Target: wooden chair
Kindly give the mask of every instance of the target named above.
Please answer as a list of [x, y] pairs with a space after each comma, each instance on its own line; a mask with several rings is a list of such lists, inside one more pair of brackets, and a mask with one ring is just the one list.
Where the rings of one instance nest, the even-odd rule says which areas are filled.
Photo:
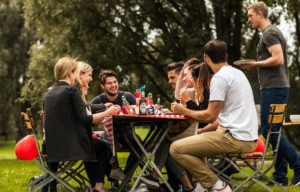
[[[265, 178], [268, 181], [280, 187], [282, 191], [286, 191], [282, 185], [277, 182], [272, 178], [268, 177], [267, 174], [274, 166], [276, 162], [278, 151], [279, 146], [282, 133], [282, 124], [284, 119], [284, 115], [286, 110], [286, 104], [272, 104], [270, 107], [270, 113], [268, 119], [269, 128], [266, 140], [265, 141], [265, 145], [264, 152], [241, 153], [237, 154], [222, 154], [216, 158], [222, 158], [229, 162], [229, 165], [222, 170], [217, 170], [214, 166], [210, 165], [210, 168], [222, 179], [229, 183], [233, 189], [233, 191], [241, 190], [241, 191], [245, 190], [246, 192], [253, 184], [257, 183], [269, 191], [273, 191], [267, 185], [261, 182], [261, 178]], [[235, 168], [241, 173], [247, 177], [240, 183], [236, 180], [224, 174], [224, 171], [231, 166], [235, 167]], [[234, 161], [238, 161], [239, 160], [245, 161], [244, 162], [252, 171], [251, 175], [242, 170]], [[278, 134], [278, 138], [276, 146], [271, 147], [269, 146], [270, 142], [270, 136], [273, 134]], [[272, 130], [273, 125], [279, 125], [280, 127], [279, 131]], [[266, 165], [266, 160], [271, 160], [272, 164]], [[250, 181], [250, 183], [244, 190], [243, 186]], [[249, 160], [253, 161], [253, 157], [256, 162], [257, 163], [251, 164]]]

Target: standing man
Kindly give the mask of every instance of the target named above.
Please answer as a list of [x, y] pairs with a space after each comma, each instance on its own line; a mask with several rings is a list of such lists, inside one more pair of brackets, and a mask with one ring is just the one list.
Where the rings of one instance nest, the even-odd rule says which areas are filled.
[[[257, 67], [260, 85], [261, 93], [260, 103], [261, 107], [261, 130], [265, 138], [266, 138], [269, 125], [267, 122], [268, 120], [270, 104], [284, 104], [288, 102], [289, 88], [290, 86], [289, 81], [289, 77], [287, 63], [286, 42], [282, 33], [277, 27], [271, 24], [268, 18], [268, 9], [264, 2], [257, 2], [252, 4], [247, 8], [248, 12], [248, 20], [251, 24], [252, 28], [259, 28], [262, 32], [262, 36], [258, 44], [257, 51], [257, 61], [246, 62], [242, 64], [244, 69], [251, 69]], [[278, 154], [275, 166], [275, 171], [273, 174], [275, 181], [284, 185], [288, 185], [287, 170], [287, 163], [289, 163], [291, 169], [294, 169], [294, 176], [292, 180], [293, 185], [300, 185], [300, 157], [289, 141], [282, 135], [278, 151]], [[270, 141], [273, 147], [275, 146], [279, 135], [271, 134]], [[278, 130], [281, 125], [273, 128]]]
[[171, 156], [188, 170], [192, 174], [193, 178], [199, 182], [205, 188], [213, 192], [230, 192], [231, 188], [228, 184], [220, 180], [217, 176], [208, 166], [205, 161], [205, 157], [213, 157], [219, 154], [235, 153], [252, 152], [256, 147], [258, 136], [258, 127], [256, 111], [251, 87], [245, 75], [239, 70], [228, 65], [227, 60], [227, 46], [225, 42], [218, 40], [212, 40], [205, 45], [204, 50], [204, 57], [206, 62], [215, 74], [211, 79], [210, 90], [210, 96], [208, 108], [206, 110], [196, 111], [188, 109], [181, 104], [176, 103], [172, 103], [172, 112], [184, 115], [203, 123], [212, 123], [218, 119], [219, 125], [216, 131], [206, 132], [201, 134], [188, 137], [178, 140], [172, 143], [170, 149]]

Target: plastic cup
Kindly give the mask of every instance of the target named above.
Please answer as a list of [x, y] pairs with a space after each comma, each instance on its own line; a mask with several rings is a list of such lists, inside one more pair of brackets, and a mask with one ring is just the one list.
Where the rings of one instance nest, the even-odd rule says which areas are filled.
[[138, 98], [142, 97], [141, 96], [141, 91], [139, 91], [135, 93], [135, 97]]
[[130, 114], [130, 106], [124, 106], [126, 107], [122, 107], [123, 114]]

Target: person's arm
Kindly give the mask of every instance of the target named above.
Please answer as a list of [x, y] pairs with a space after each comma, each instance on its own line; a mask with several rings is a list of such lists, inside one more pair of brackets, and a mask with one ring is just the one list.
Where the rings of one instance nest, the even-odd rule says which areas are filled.
[[217, 119], [215, 122], [208, 124], [204, 127], [200, 129], [198, 129], [197, 133], [200, 134], [206, 132], [215, 131], [217, 128], [219, 124]]
[[91, 106], [91, 111], [93, 114], [97, 112], [100, 112], [105, 111], [106, 107], [106, 105], [104, 104], [89, 104], [90, 108]]
[[272, 67], [279, 66], [284, 64], [284, 58], [282, 48], [280, 44], [276, 44], [269, 47], [268, 50], [271, 55], [272, 56], [263, 61], [253, 61], [245, 62], [242, 64], [242, 68], [246, 69], [250, 69], [256, 67]]
[[180, 73], [177, 80], [175, 90], [175, 94], [174, 92], [175, 96], [175, 99], [180, 100], [180, 93], [181, 89], [186, 87], [184, 82], [183, 79], [183, 72], [184, 66]]
[[110, 107], [105, 111], [100, 113], [93, 114], [93, 122], [92, 120], [93, 124], [98, 124], [103, 121], [104, 118], [108, 116], [110, 116], [116, 114], [120, 111], [120, 106], [116, 105], [114, 105]]
[[190, 100], [191, 100], [191, 98], [189, 94], [187, 89], [186, 88], [182, 88], [180, 91], [180, 99], [179, 99], [181, 104], [186, 105], [186, 102]]
[[211, 123], [217, 120], [217, 118], [223, 106], [224, 101], [210, 101], [207, 109], [206, 110], [196, 111], [188, 109], [181, 104], [176, 103], [172, 103], [171, 106], [172, 111], [177, 114], [181, 114], [185, 116], [189, 117], [196, 120], [200, 122], [209, 123]]
[[83, 122], [88, 123], [92, 123], [97, 124], [101, 122], [104, 118], [104, 117], [112, 115], [117, 113], [120, 109], [120, 107], [118, 106], [111, 106], [110, 108], [103, 112], [94, 114], [95, 115], [88, 115], [86, 109], [87, 105], [83, 102], [79, 88], [77, 86], [73, 86], [71, 87], [72, 93], [72, 101], [75, 113], [76, 113], [77, 118], [78, 118]]

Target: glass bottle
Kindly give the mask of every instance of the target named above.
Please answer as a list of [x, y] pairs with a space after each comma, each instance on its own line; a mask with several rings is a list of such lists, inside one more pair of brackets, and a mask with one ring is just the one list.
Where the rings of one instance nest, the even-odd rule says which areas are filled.
[[145, 96], [145, 92], [143, 89], [141, 92], [141, 97], [139, 103], [139, 114], [142, 115], [146, 115], [146, 111], [147, 103]]

